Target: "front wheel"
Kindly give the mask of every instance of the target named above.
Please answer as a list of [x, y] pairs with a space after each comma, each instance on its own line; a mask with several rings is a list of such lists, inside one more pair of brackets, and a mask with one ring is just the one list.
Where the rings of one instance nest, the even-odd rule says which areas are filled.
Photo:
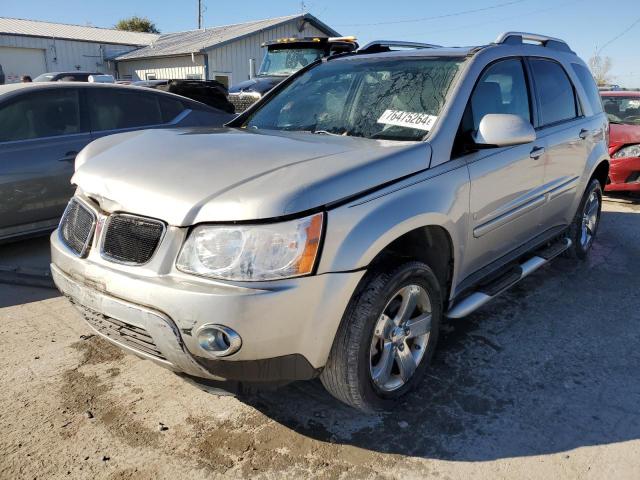
[[366, 412], [391, 408], [403, 396], [419, 384], [430, 362], [438, 337], [438, 329], [443, 312], [441, 287], [434, 273], [426, 264], [419, 262], [408, 262], [390, 271], [373, 271], [366, 278], [363, 286], [350, 302], [334, 342], [330, 356], [321, 376], [322, 383], [329, 392], [344, 403]]
[[572, 245], [567, 252], [567, 256], [572, 258], [585, 259], [592, 247], [599, 225], [601, 215], [602, 203], [602, 188], [598, 180], [593, 179], [590, 183], [583, 196], [575, 218], [569, 230], [569, 237], [572, 241]]

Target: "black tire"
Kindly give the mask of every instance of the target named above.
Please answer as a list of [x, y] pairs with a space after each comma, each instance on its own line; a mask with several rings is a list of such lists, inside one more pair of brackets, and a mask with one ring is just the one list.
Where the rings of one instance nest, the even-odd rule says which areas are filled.
[[[422, 379], [433, 355], [437, 341], [440, 322], [443, 314], [443, 296], [440, 283], [429, 266], [421, 262], [411, 261], [389, 270], [374, 270], [367, 274], [360, 289], [351, 300], [346, 310], [332, 347], [328, 361], [320, 377], [325, 388], [336, 398], [346, 404], [365, 412], [391, 409], [406, 394], [416, 387]], [[413, 375], [401, 388], [391, 392], [383, 392], [373, 381], [370, 369], [370, 351], [375, 327], [385, 308], [398, 290], [407, 285], [418, 285], [426, 291], [431, 307], [431, 327], [424, 354]]]
[[[600, 221], [603, 195], [601, 183], [596, 179], [592, 179], [589, 184], [581, 200], [575, 217], [568, 231], [568, 236], [572, 243], [571, 247], [565, 252], [564, 256], [569, 258], [582, 260], [586, 259], [595, 239]], [[591, 241], [585, 245], [582, 241], [582, 223], [586, 205], [592, 194], [597, 196], [599, 204], [597, 214], [597, 220], [595, 228], [592, 234]]]

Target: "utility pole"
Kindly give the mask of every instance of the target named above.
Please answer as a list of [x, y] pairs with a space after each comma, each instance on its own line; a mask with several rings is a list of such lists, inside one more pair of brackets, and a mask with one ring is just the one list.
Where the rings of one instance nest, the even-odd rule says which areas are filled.
[[198, 29], [202, 29], [203, 11], [203, 9], [202, 0], [198, 0]]

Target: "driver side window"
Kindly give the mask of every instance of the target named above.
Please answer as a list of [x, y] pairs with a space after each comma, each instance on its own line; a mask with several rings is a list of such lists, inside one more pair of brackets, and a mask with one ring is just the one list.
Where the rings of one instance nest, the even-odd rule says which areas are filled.
[[517, 115], [531, 123], [531, 114], [529, 90], [524, 72], [522, 61], [514, 58], [500, 61], [489, 66], [480, 77], [475, 87], [465, 110], [457, 136], [452, 157], [456, 157], [469, 153], [468, 146], [471, 142], [471, 136], [473, 132], [478, 130], [480, 122], [485, 115], [495, 113]]

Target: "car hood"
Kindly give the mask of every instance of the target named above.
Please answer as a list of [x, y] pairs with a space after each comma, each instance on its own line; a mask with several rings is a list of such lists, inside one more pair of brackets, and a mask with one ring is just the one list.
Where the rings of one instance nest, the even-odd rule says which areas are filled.
[[640, 125], [610, 124], [610, 154], [612, 154], [623, 146], [631, 144], [636, 144], [640, 143]]
[[97, 200], [105, 211], [124, 211], [161, 219], [174, 226], [186, 226], [203, 222], [256, 220], [280, 217], [310, 210], [349, 198], [427, 168], [430, 162], [431, 148], [427, 142], [399, 142], [294, 132], [285, 133], [242, 129], [175, 129], [137, 131], [102, 138], [90, 144], [78, 156], [72, 181], [87, 195]]
[[260, 77], [257, 77], [253, 79], [247, 80], [233, 86], [229, 89], [229, 93], [252, 92], [263, 94], [270, 90], [275, 86], [282, 82], [286, 77], [278, 76], [264, 76]]

